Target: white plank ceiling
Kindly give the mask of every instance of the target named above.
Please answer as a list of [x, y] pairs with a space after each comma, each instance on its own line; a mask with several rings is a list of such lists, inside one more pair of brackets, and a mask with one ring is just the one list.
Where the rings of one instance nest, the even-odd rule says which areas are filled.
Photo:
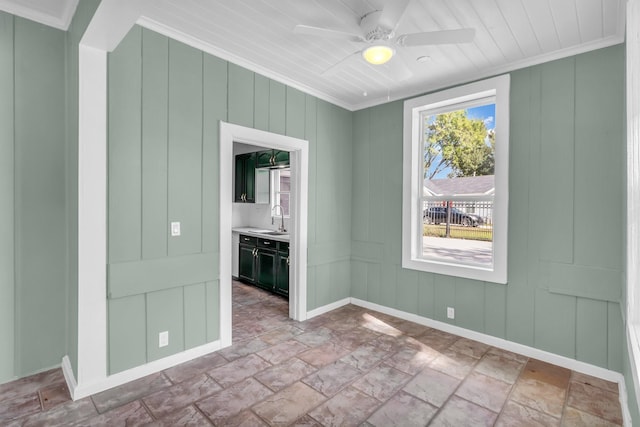
[[[363, 43], [293, 33], [293, 27], [300, 24], [357, 32], [361, 17], [395, 0], [155, 0], [146, 3], [139, 24], [188, 43], [228, 60], [352, 110], [423, 93], [428, 91], [623, 42], [625, 0], [411, 0], [397, 25], [396, 34], [467, 28], [476, 29], [473, 43], [412, 47], [396, 47], [396, 56], [390, 61], [403, 61], [413, 74], [403, 82], [390, 76], [389, 65], [369, 66], [355, 53], [363, 49]], [[61, 0], [0, 0], [0, 10], [7, 3], [40, 4], [65, 3]], [[322, 73], [350, 55], [354, 56], [328, 76]], [[428, 57], [428, 61], [418, 62], [418, 57]]]

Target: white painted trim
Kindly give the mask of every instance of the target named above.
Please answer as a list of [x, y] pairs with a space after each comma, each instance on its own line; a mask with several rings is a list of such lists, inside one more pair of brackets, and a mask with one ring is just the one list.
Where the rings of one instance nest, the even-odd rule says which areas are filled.
[[627, 21], [626, 30], [626, 59], [627, 139], [627, 245], [626, 275], [627, 291], [625, 312], [629, 363], [631, 368], [632, 382], [629, 387], [634, 387], [637, 407], [640, 407], [640, 246], [640, 0], [628, 0], [626, 17]]
[[307, 317], [306, 305], [307, 283], [307, 244], [308, 192], [308, 160], [309, 152], [308, 141], [220, 121], [220, 189], [219, 193], [220, 221], [220, 247], [219, 254], [221, 309], [220, 308], [221, 341], [223, 347], [231, 344], [232, 317], [231, 312], [231, 275], [232, 231], [232, 193], [233, 179], [232, 175], [233, 153], [233, 143], [237, 142], [262, 147], [286, 150], [290, 152], [291, 169], [294, 180], [292, 187], [293, 204], [291, 207], [293, 215], [290, 225], [291, 246], [290, 251], [291, 260], [289, 306], [291, 318], [303, 322]]
[[79, 44], [79, 121], [78, 174], [78, 366], [77, 379], [79, 387], [104, 380], [107, 375], [107, 302], [106, 298], [107, 256], [106, 250], [107, 220], [107, 171], [106, 167], [107, 139], [107, 57], [105, 51]]
[[67, 31], [77, 7], [79, 0], [66, 0], [63, 5], [63, 9], [59, 16], [53, 15], [13, 1], [4, 0], [0, 0], [0, 9], [11, 14], [55, 28], [65, 31]]
[[260, 65], [256, 64], [230, 52], [205, 42], [186, 33], [175, 29], [146, 16], [142, 16], [138, 19], [137, 24], [143, 27], [181, 42], [187, 45], [203, 51], [257, 73], [263, 76], [291, 87], [346, 109], [353, 110], [352, 106], [342, 100], [303, 84], [286, 76], [282, 75]]
[[329, 312], [346, 305], [352, 303], [352, 298], [349, 297], [344, 299], [322, 306], [308, 312], [307, 313], [307, 320], [312, 318]]
[[[459, 76], [432, 84], [424, 84], [395, 92], [382, 98], [372, 99], [368, 99], [364, 102], [352, 105], [350, 104], [346, 108], [355, 111], [391, 102], [404, 99], [439, 90], [449, 87], [461, 85], [473, 81], [508, 73], [525, 68], [561, 59], [616, 45], [625, 42], [624, 34], [620, 34], [603, 39], [555, 51], [545, 54], [513, 62], [500, 66], [479, 71], [479, 72], [474, 71], [473, 75]], [[620, 19], [624, 20], [624, 15]]]
[[77, 387], [77, 383], [69, 357], [65, 355], [62, 360], [61, 366], [65, 380], [71, 395], [72, 400], [77, 400], [74, 396], [75, 391]]
[[82, 43], [89, 46], [109, 52], [113, 51], [126, 35], [133, 26], [142, 13], [149, 7], [153, 7], [154, 0], [101, 0], [100, 4], [92, 19], [91, 23], [85, 32], [82, 39]]
[[481, 342], [488, 345], [509, 351], [540, 360], [582, 373], [617, 383], [625, 381], [620, 373], [556, 354], [471, 330], [388, 307], [355, 298], [351, 298], [351, 303], [358, 306], [386, 314], [466, 338]]
[[78, 385], [72, 388], [67, 379], [67, 381], [73, 400], [77, 400], [103, 391], [169, 368], [219, 350], [222, 348], [220, 341], [214, 341], [201, 346], [197, 347], [133, 368], [117, 373], [93, 382]]
[[[509, 129], [510, 75], [504, 75], [404, 101], [403, 166], [402, 259], [402, 268], [504, 284], [507, 283], [508, 209], [509, 143]], [[494, 203], [493, 264], [491, 268], [458, 263], [446, 263], [422, 258], [422, 233], [423, 219], [421, 214], [420, 195], [424, 185], [422, 173], [422, 136], [421, 113], [432, 111], [436, 113], [452, 106], [463, 108], [470, 103], [482, 98], [494, 98], [496, 108], [495, 189]]]

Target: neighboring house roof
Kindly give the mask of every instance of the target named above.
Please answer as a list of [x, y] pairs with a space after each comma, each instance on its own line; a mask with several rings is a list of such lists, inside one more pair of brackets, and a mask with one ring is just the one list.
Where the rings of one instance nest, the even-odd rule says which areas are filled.
[[449, 195], [483, 195], [494, 194], [495, 190], [495, 179], [494, 175], [487, 175], [485, 176], [463, 177], [456, 178], [425, 180], [424, 182], [425, 194], [436, 196]]

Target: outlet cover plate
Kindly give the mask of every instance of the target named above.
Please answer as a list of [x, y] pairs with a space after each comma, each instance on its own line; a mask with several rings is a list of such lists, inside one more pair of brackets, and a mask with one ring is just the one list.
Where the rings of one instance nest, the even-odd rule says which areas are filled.
[[169, 336], [168, 331], [164, 331], [159, 333], [159, 347], [163, 347], [168, 346], [169, 342]]
[[455, 317], [455, 309], [451, 307], [447, 307], [447, 318], [452, 319], [456, 318]]

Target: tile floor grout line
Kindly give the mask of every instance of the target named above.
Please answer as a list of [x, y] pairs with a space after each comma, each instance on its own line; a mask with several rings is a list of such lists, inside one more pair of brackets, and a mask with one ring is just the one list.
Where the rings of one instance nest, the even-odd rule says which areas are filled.
[[[429, 421], [422, 421], [431, 425], [438, 419], [451, 421], [450, 416], [473, 416], [474, 405], [478, 405], [485, 422], [495, 416], [494, 425], [504, 419], [537, 416], [560, 423], [573, 420], [575, 416], [604, 421], [617, 417], [620, 409], [616, 391], [599, 379], [571, 370], [563, 399], [549, 400], [552, 406], [561, 405], [559, 419], [542, 410], [531, 407], [542, 386], [559, 384], [566, 379], [566, 373], [553, 364], [531, 365], [536, 374], [533, 378], [539, 387], [525, 390], [523, 397], [527, 404], [512, 400], [533, 359], [488, 346], [478, 358], [481, 348], [474, 341], [441, 331], [437, 334], [429, 334], [438, 330], [352, 305], [344, 306], [306, 322], [294, 322], [289, 320], [286, 301], [274, 298], [260, 290], [233, 282], [233, 313], [234, 331], [243, 333], [241, 340], [233, 342], [228, 352], [218, 351], [216, 357], [206, 358], [192, 365], [183, 364], [162, 371], [140, 384], [161, 384], [162, 388], [143, 390], [129, 386], [97, 400], [94, 395], [87, 398], [92, 403], [82, 404], [82, 411], [76, 411], [71, 400], [59, 402], [57, 394], [49, 391], [59, 378], [57, 371], [35, 375], [33, 382], [21, 381], [20, 390], [35, 390], [40, 408], [39, 412], [16, 416], [19, 423], [47, 420], [48, 413], [64, 416], [66, 423], [76, 425], [99, 420], [114, 424], [140, 421], [139, 417], [167, 423], [171, 417], [189, 415], [216, 426], [241, 415], [260, 423], [277, 424], [274, 412], [265, 412], [266, 407], [289, 416], [304, 411], [293, 423], [306, 421], [325, 425], [351, 421], [366, 425], [388, 421], [400, 421], [414, 415], [421, 420], [430, 413]], [[163, 393], [188, 381], [198, 383], [200, 375], [220, 390], [199, 396], [200, 388], [184, 388], [188, 394], [175, 402], [170, 393], [162, 415], [156, 416], [144, 400], [155, 393]], [[223, 387], [208, 373], [252, 355], [263, 361], [249, 377]], [[212, 419], [197, 405], [233, 387], [240, 397], [246, 393], [236, 385], [248, 379], [262, 391], [242, 400], [230, 410], [237, 413], [227, 418], [223, 415], [225, 403], [219, 400], [209, 409]], [[415, 383], [420, 390], [420, 398], [404, 389], [428, 369], [459, 381], [439, 407], [427, 402], [441, 392], [421, 380]], [[505, 388], [496, 383], [496, 396], [503, 396], [506, 385], [510, 386], [498, 413], [484, 406], [492, 404], [469, 388], [464, 390], [466, 398], [456, 395], [475, 377], [475, 373], [505, 384]], [[313, 397], [322, 400], [311, 408], [293, 407], [282, 413], [282, 403], [273, 404], [273, 396], [295, 385], [307, 387], [314, 392]], [[299, 358], [303, 353], [334, 343], [338, 357], [326, 364], [314, 365]], [[608, 403], [604, 410], [581, 404], [580, 409], [569, 405], [569, 399], [593, 395], [596, 403], [599, 395]], [[303, 381], [337, 362], [333, 370], [322, 377], [328, 386], [315, 385], [332, 393], [328, 395]], [[276, 386], [279, 377], [294, 360], [300, 362], [299, 372], [291, 375], [283, 386]], [[258, 353], [275, 347], [290, 340], [294, 348], [304, 349], [288, 357], [286, 346], [262, 355]], [[296, 406], [300, 401], [297, 391], [289, 392], [287, 401]], [[256, 379], [260, 374], [279, 365], [282, 370], [261, 377], [265, 382]], [[307, 332], [318, 336], [307, 342], [295, 339]], [[270, 354], [275, 358], [286, 356], [277, 365], [264, 358]], [[45, 393], [54, 406], [44, 410]], [[97, 409], [100, 401], [109, 402], [102, 413]], [[265, 401], [271, 401], [261, 411], [261, 416], [256, 411]], [[523, 412], [506, 411], [509, 404]], [[344, 398], [351, 403], [348, 408], [341, 408]], [[267, 385], [269, 375], [275, 375], [271, 386]], [[252, 401], [268, 390], [268, 395], [259, 400]], [[397, 331], [399, 335], [386, 334], [390, 329]], [[131, 401], [125, 396], [141, 394]], [[566, 419], [568, 408], [572, 408], [571, 417]], [[474, 388], [485, 383], [480, 378]], [[361, 380], [361, 390], [353, 384]], [[119, 410], [125, 405], [132, 405], [125, 411]], [[310, 361], [319, 360], [310, 354]], [[216, 412], [220, 404], [223, 412]], [[577, 385], [571, 395], [572, 385]], [[370, 380], [362, 380], [371, 374]]]
[[[482, 406], [474, 402], [468, 400], [456, 395], [456, 393], [461, 386], [467, 381], [468, 377], [479, 363], [481, 359], [478, 359], [470, 370], [451, 393], [449, 395], [445, 401], [444, 401], [440, 407], [437, 407], [437, 411], [433, 414], [430, 420], [428, 421], [427, 426], [431, 424], [443, 410], [447, 404], [451, 399], [451, 398], [455, 396], [466, 401], [478, 406], [482, 407]], [[440, 373], [451, 377], [457, 379], [457, 378], [442, 372], [435, 370]], [[459, 340], [455, 340], [447, 349], [448, 349]], [[425, 368], [434, 369], [428, 366], [427, 365]], [[488, 352], [488, 348], [483, 355]], [[443, 353], [438, 358], [445, 354]], [[484, 408], [492, 411], [489, 408]], [[430, 404], [434, 407], [436, 405]]]
[[[498, 415], [494, 424], [498, 422], [502, 416], [507, 405], [511, 399], [510, 399], [514, 392], [519, 379], [526, 368], [526, 366], [530, 358], [526, 358], [526, 359], [522, 364], [522, 366], [520, 366], [518, 374], [514, 381], [508, 394], [507, 395], [505, 402], [502, 406], [501, 410]], [[522, 405], [521, 403], [517, 402], [515, 403]], [[529, 406], [523, 405], [527, 407]], [[535, 408], [530, 408], [533, 409]]]

